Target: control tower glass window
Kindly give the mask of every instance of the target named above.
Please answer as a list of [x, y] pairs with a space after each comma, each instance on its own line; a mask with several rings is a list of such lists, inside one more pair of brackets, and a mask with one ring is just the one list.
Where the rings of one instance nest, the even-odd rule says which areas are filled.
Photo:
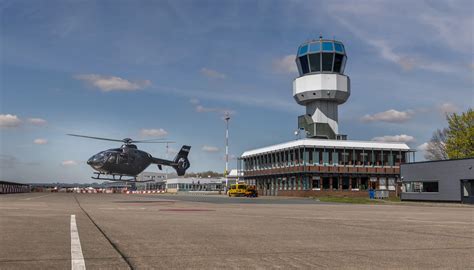
[[318, 42], [310, 44], [310, 52], [320, 52], [321, 50], [321, 43]]
[[335, 51], [340, 53], [344, 53], [343, 45], [339, 43], [334, 43]]
[[331, 40], [321, 40], [313, 40], [303, 44], [298, 49], [296, 62], [300, 76], [310, 73], [331, 72], [343, 74], [346, 61], [346, 52], [343, 44], [337, 41]]
[[299, 54], [300, 56], [306, 54], [308, 50], [308, 45], [303, 45], [305, 46], [300, 47], [298, 55]]
[[324, 71], [328, 72], [332, 72], [333, 63], [333, 59], [334, 53], [322, 53], [322, 69], [323, 73]]
[[321, 63], [320, 65], [321, 58], [321, 54], [319, 53], [314, 53], [316, 54], [311, 54], [309, 55], [310, 67], [311, 72], [320, 72], [321, 70]]
[[324, 42], [323, 41], [322, 46], [323, 51], [331, 51], [335, 50], [333, 48], [333, 43], [331, 42]]
[[307, 55], [306, 55], [299, 57], [300, 62], [301, 66], [301, 67], [303, 74], [309, 73], [309, 69]]
[[343, 60], [343, 56], [344, 57], [342, 54], [335, 54], [334, 63], [334, 72], [338, 72], [339, 73], [341, 72], [341, 68]]

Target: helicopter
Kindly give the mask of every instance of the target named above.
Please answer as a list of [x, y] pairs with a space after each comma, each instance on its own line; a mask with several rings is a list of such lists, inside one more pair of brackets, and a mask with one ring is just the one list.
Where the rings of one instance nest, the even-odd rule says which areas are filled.
[[120, 142], [124, 144], [119, 148], [114, 148], [99, 152], [88, 159], [87, 164], [91, 166], [95, 171], [92, 179], [126, 182], [137, 182], [137, 175], [143, 171], [151, 164], [156, 164], [161, 171], [163, 166], [169, 166], [174, 168], [179, 176], [185, 175], [186, 170], [190, 167], [190, 163], [187, 157], [192, 146], [184, 145], [173, 160], [169, 160], [157, 158], [146, 152], [138, 149], [135, 143], [169, 143], [169, 141], [158, 141], [161, 139], [147, 140], [134, 140], [130, 138], [118, 139], [113, 139], [73, 134], [66, 134], [72, 136], [100, 140]]

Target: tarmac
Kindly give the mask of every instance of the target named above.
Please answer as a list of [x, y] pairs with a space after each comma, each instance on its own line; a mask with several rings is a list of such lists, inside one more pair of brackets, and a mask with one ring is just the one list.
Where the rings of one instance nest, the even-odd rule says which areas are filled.
[[230, 198], [214, 195], [108, 194], [36, 193], [0, 195], [0, 269], [82, 269], [144, 269], [474, 269], [474, 207], [460, 207], [456, 205], [411, 205], [396, 204], [366, 205], [322, 203], [312, 199], [296, 198]]

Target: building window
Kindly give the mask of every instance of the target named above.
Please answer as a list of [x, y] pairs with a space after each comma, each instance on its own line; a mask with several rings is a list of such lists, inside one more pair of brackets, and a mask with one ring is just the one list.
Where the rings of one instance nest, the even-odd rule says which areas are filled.
[[329, 154], [330, 153], [326, 152], [321, 153], [323, 154], [323, 165], [327, 166], [329, 163]]
[[313, 164], [319, 164], [320, 162], [320, 160], [319, 151], [315, 151], [313, 155]]
[[329, 190], [330, 188], [330, 179], [328, 177], [324, 177], [322, 180], [322, 186], [324, 190]]
[[342, 180], [342, 189], [345, 190], [349, 189], [349, 181], [350, 181], [349, 177], [343, 177]]
[[349, 153], [345, 152], [341, 153], [342, 157], [342, 163], [343, 165], [347, 165], [348, 163], [349, 157]]
[[317, 54], [310, 54], [309, 56], [310, 68], [311, 72], [320, 72], [321, 70], [320, 64], [321, 58], [321, 54], [319, 53], [315, 53]]
[[306, 55], [299, 57], [299, 58], [303, 74], [305, 74], [309, 73], [309, 71], [308, 60], [307, 55]]
[[332, 152], [332, 162], [334, 165], [338, 165], [339, 163], [339, 156], [338, 154], [340, 153], [336, 152]]
[[388, 189], [390, 190], [394, 190], [396, 189], [395, 182], [395, 178], [388, 178]]
[[334, 72], [339, 72], [337, 73], [341, 72], [341, 70], [343, 59], [344, 56], [340, 54], [335, 54], [334, 67]]
[[357, 189], [359, 188], [358, 183], [358, 179], [354, 178], [352, 178], [351, 181], [351, 188], [353, 189]]
[[382, 177], [380, 177], [379, 180], [379, 189], [385, 190], [386, 188], [387, 190], [386, 183], [386, 178]]
[[334, 190], [338, 190], [339, 188], [339, 178], [335, 177], [333, 177], [332, 180], [332, 189]]
[[406, 192], [424, 192], [428, 193], [435, 192], [439, 192], [438, 181], [410, 181], [404, 183], [405, 191]]
[[360, 179], [360, 190], [366, 190], [368, 187], [368, 182], [369, 182], [367, 177], [364, 177]]
[[334, 53], [323, 53], [322, 56], [322, 71], [325, 71], [332, 72], [333, 60]]
[[320, 189], [320, 178], [318, 177], [313, 177], [312, 182], [312, 188], [318, 190]]

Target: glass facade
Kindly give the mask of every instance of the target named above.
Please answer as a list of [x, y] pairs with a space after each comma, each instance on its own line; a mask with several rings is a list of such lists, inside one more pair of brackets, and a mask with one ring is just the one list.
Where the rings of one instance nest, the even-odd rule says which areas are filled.
[[343, 44], [335, 41], [327, 40], [322, 41], [312, 41], [299, 47], [298, 51], [297, 64], [299, 70], [300, 76], [310, 73], [331, 72], [343, 74], [346, 61], [346, 56]]
[[356, 149], [331, 149], [319, 148], [308, 146], [297, 147], [268, 153], [264, 153], [249, 157], [243, 158], [243, 169], [251, 171], [258, 170], [290, 167], [303, 165], [310, 166], [316, 165], [329, 166], [346, 166], [369, 167], [398, 167], [401, 163], [405, 163], [408, 158], [409, 151], [403, 150], [376, 150], [370, 149], [366, 150]]

